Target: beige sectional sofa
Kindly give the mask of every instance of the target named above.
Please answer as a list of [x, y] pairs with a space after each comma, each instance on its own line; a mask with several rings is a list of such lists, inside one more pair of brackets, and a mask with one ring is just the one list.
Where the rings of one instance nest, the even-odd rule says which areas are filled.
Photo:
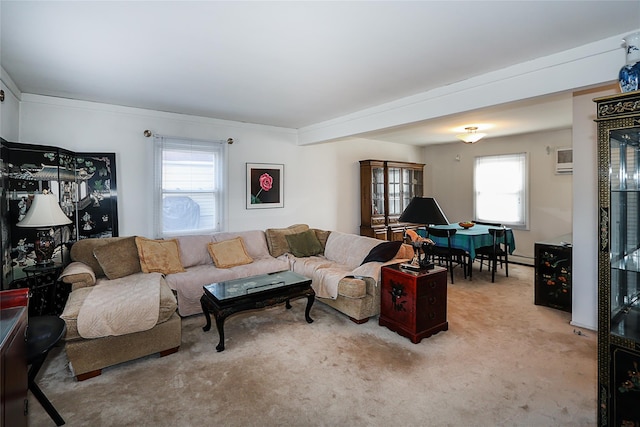
[[[113, 257], [108, 251], [103, 254], [112, 261], [112, 265], [122, 270], [127, 268], [125, 264], [130, 265], [129, 271], [136, 271], [135, 262], [130, 261], [136, 248], [133, 238], [116, 237], [114, 238], [90, 239], [80, 240], [72, 246], [71, 255], [72, 263], [67, 266], [60, 277], [65, 282], [71, 284], [71, 292], [61, 316], [66, 324], [65, 348], [73, 374], [79, 380], [84, 380], [101, 374], [103, 368], [158, 352], [163, 356], [177, 352], [181, 344], [181, 320], [176, 311], [177, 303], [175, 297], [163, 277], [159, 278], [159, 288], [157, 312], [157, 321], [150, 329], [117, 335], [113, 335], [97, 338], [84, 338], [78, 331], [78, 316], [88, 295], [101, 285], [108, 285], [119, 282], [134, 283], [135, 279], [143, 275], [138, 261], [137, 271], [120, 279], [109, 280], [94, 254], [102, 249], [112, 247]], [[117, 306], [111, 300], [104, 303], [107, 308]]]
[[[217, 233], [205, 236], [177, 236], [181, 261], [186, 271], [166, 275], [167, 282], [177, 295], [178, 311], [182, 317], [203, 312], [200, 303], [204, 285], [211, 283], [286, 270], [292, 270], [312, 279], [312, 284], [317, 300], [327, 304], [342, 312], [358, 323], [366, 322], [369, 317], [379, 314], [379, 286], [380, 272], [382, 264], [404, 261], [412, 257], [412, 249], [407, 245], [396, 244], [358, 235], [314, 229], [305, 224], [297, 224], [286, 228]], [[226, 268], [217, 268], [208, 251], [209, 243], [227, 241], [238, 237], [242, 239], [247, 254], [253, 262]], [[314, 255], [294, 256], [286, 238], [298, 236], [310, 231], [314, 233], [320, 245]], [[373, 248], [390, 243], [396, 249], [391, 259], [384, 262], [371, 262], [360, 265]]]
[[[379, 313], [381, 267], [385, 264], [409, 260], [413, 253], [411, 247], [397, 242], [385, 242], [372, 238], [345, 233], [311, 229], [306, 224], [298, 224], [287, 228], [214, 233], [209, 235], [181, 236], [174, 239], [156, 240], [134, 237], [82, 240], [73, 245], [71, 252], [72, 263], [63, 272], [61, 279], [72, 284], [72, 290], [62, 316], [67, 324], [66, 347], [71, 366], [78, 380], [99, 374], [102, 368], [153, 353], [169, 354], [180, 347], [180, 317], [202, 313], [200, 301], [204, 285], [217, 282], [286, 270], [292, 270], [310, 278], [318, 301], [325, 303], [348, 316], [353, 322], [362, 323]], [[157, 274], [160, 290], [153, 298], [159, 299], [159, 306], [150, 310], [158, 319], [151, 329], [117, 335], [89, 336], [83, 335], [79, 323], [88, 324], [88, 320], [80, 321], [80, 312], [90, 293], [96, 295], [96, 289], [114, 288], [139, 281], [144, 277], [155, 279]], [[113, 299], [119, 302], [103, 304], [116, 310], [120, 309], [121, 299]], [[109, 330], [110, 324], [90, 327], [100, 330]], [[126, 317], [109, 315], [104, 317]]]
[[[166, 275], [166, 279], [169, 286], [176, 294], [178, 302], [178, 312], [182, 317], [202, 313], [200, 299], [203, 294], [203, 286], [208, 284], [256, 275], [272, 273], [289, 269], [287, 261], [283, 259], [277, 259], [270, 255], [264, 230], [251, 230], [239, 232], [223, 232], [206, 235], [183, 236], [177, 237], [181, 262], [186, 271]], [[241, 237], [247, 255], [251, 258], [252, 262], [225, 268], [220, 268], [214, 264], [212, 257], [208, 249], [210, 243], [222, 242], [233, 239]]]
[[[290, 269], [312, 279], [312, 284], [318, 300], [347, 315], [353, 321], [357, 323], [364, 323], [371, 317], [379, 314], [380, 308], [380, 281], [381, 267], [385, 264], [407, 261], [413, 256], [413, 249], [408, 245], [402, 245], [398, 242], [385, 242], [368, 237], [333, 231], [328, 236], [322, 253], [310, 256], [296, 256], [289, 251], [284, 255], [289, 261]], [[381, 256], [380, 261], [363, 262], [368, 255], [376, 248], [387, 245], [394, 254]]]

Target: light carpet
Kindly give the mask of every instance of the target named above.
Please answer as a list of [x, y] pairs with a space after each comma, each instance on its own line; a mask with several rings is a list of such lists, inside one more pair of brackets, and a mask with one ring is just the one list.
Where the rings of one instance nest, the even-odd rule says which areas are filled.
[[[53, 350], [37, 381], [69, 426], [193, 426], [197, 425], [254, 426], [589, 426], [596, 425], [596, 333], [569, 325], [571, 314], [533, 304], [533, 268], [510, 264], [508, 279], [501, 270], [492, 284], [489, 273], [474, 271], [473, 281], [464, 280], [459, 270], [454, 284], [448, 284], [448, 329], [416, 344], [378, 324], [377, 318], [358, 326], [343, 315], [317, 301], [310, 312], [315, 321], [308, 325], [303, 318], [306, 299], [294, 301], [290, 311], [281, 306], [238, 314], [226, 319], [226, 351], [217, 354], [218, 331], [203, 332], [204, 315], [182, 319], [183, 334], [180, 352], [166, 357], [150, 356], [104, 370], [101, 376], [79, 383], [71, 375], [64, 349]], [[55, 425], [31, 394], [29, 425], [34, 427]]]

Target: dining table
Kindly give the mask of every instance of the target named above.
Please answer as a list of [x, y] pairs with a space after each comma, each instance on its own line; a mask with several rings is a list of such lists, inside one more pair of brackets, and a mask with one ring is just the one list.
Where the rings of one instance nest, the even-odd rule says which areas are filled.
[[[457, 223], [453, 223], [446, 225], [431, 225], [432, 228], [449, 229], [457, 229], [456, 233], [451, 240], [451, 244], [453, 248], [465, 250], [469, 255], [470, 260], [473, 261], [476, 257], [476, 249], [481, 247], [493, 245], [493, 239], [488, 230], [491, 228], [503, 228], [500, 227], [477, 224], [469, 228], [463, 228]], [[509, 254], [513, 253], [516, 247], [512, 229], [505, 227], [507, 244], [509, 249]], [[446, 246], [448, 243], [446, 238], [440, 238], [433, 236], [428, 237], [438, 246]], [[424, 236], [425, 231], [421, 229], [419, 233]]]

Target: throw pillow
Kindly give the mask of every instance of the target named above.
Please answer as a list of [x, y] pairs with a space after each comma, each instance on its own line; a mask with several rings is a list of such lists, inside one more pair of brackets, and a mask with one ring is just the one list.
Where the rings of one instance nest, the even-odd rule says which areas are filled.
[[324, 248], [326, 247], [326, 243], [331, 232], [329, 231], [318, 229], [313, 229], [316, 235], [322, 246], [324, 253]]
[[135, 237], [136, 246], [137, 246], [141, 269], [144, 273], [157, 272], [165, 274], [171, 274], [185, 271], [181, 263], [178, 243], [176, 239], [162, 240], [154, 240], [141, 237]]
[[214, 263], [217, 268], [229, 268], [241, 265], [253, 263], [253, 260], [247, 253], [241, 236], [233, 239], [208, 244], [208, 250], [212, 258]]
[[402, 241], [387, 241], [379, 244], [370, 250], [369, 254], [366, 256], [361, 265], [373, 261], [382, 262], [386, 262], [394, 258], [397, 253], [402, 245]]
[[134, 236], [123, 238], [103, 246], [97, 247], [93, 250], [93, 254], [104, 272], [107, 278], [111, 280], [123, 277], [140, 272], [141, 269], [138, 251]]
[[310, 229], [301, 233], [285, 235], [291, 253], [297, 257], [307, 257], [323, 253], [324, 250], [321, 243], [317, 237], [315, 231]]
[[276, 258], [290, 251], [290, 249], [285, 237], [287, 235], [300, 233], [309, 229], [308, 225], [304, 224], [297, 224], [281, 229], [266, 229], [265, 232], [270, 255]]

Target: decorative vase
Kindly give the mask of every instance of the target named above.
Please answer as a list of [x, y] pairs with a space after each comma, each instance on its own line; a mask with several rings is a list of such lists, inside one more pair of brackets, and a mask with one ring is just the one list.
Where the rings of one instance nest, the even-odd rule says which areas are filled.
[[637, 90], [639, 89], [640, 73], [640, 32], [629, 35], [623, 39], [625, 43], [626, 53], [626, 64], [620, 69], [619, 76], [619, 82], [620, 88], [623, 93]]

